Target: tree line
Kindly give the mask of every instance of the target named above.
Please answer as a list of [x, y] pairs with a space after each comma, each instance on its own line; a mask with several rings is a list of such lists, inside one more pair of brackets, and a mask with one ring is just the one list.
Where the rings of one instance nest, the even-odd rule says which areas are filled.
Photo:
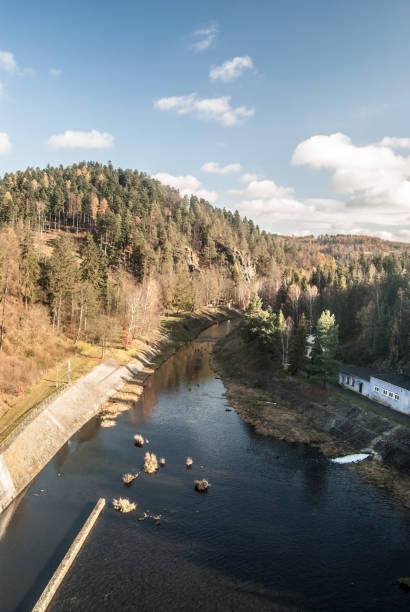
[[141, 172], [90, 162], [66, 167], [29, 168], [23, 171], [5, 174], [0, 180], [0, 347], [3, 362], [4, 386], [14, 377], [25, 376], [28, 362], [43, 363], [37, 349], [39, 343], [57, 347], [62, 337], [76, 345], [82, 341], [104, 344], [112, 342], [127, 348], [139, 336], [155, 328], [163, 313], [191, 311], [206, 305], [230, 302], [241, 308], [247, 308], [253, 295], [257, 294], [259, 302], [251, 301], [248, 340], [255, 341], [283, 365], [298, 369], [301, 349], [306, 337], [317, 331], [318, 321], [325, 310], [334, 315], [338, 326], [337, 358], [356, 364], [383, 364], [393, 368], [410, 367], [410, 327], [409, 246], [398, 243], [388, 243], [375, 238], [354, 236], [284, 237], [261, 230], [253, 221], [227, 209], [219, 209], [196, 197], [181, 197], [178, 192]]

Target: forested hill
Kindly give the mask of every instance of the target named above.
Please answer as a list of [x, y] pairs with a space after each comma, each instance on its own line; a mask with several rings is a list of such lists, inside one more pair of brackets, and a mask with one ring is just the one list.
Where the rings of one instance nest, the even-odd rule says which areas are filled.
[[4, 174], [0, 182], [0, 297], [1, 305], [0, 336], [0, 409], [2, 392], [16, 394], [28, 386], [66, 351], [82, 342], [110, 344], [127, 348], [141, 335], [149, 333], [165, 312], [191, 310], [223, 301], [245, 308], [254, 293], [259, 293], [263, 303], [293, 322], [295, 332], [303, 315], [312, 328], [323, 309], [328, 308], [335, 314], [340, 333], [340, 357], [356, 363], [387, 363], [394, 367], [409, 365], [410, 307], [409, 267], [410, 246], [363, 236], [286, 237], [262, 231], [254, 222], [228, 210], [215, 208], [194, 196], [182, 198], [178, 192], [141, 172], [91, 162]]
[[266, 273], [272, 261], [284, 261], [284, 254], [272, 235], [258, 230], [252, 221], [241, 220], [238, 214], [216, 209], [194, 196], [181, 198], [177, 191], [137, 171], [116, 169], [95, 163], [86, 163], [63, 168], [33, 169], [6, 175], [0, 183], [0, 221], [14, 227], [22, 223], [34, 230], [62, 229], [74, 232], [90, 232], [104, 253], [109, 266], [123, 265], [139, 279], [153, 271], [160, 272], [171, 263], [175, 265], [187, 258], [187, 249], [192, 249], [192, 265], [203, 263], [207, 267], [214, 264], [234, 265], [238, 249], [243, 257], [251, 256], [259, 273]]
[[0, 223], [14, 227], [23, 224], [35, 231], [63, 229], [75, 233], [90, 232], [103, 250], [110, 266], [122, 263], [139, 279], [153, 270], [157, 271], [171, 261], [176, 264], [187, 257], [186, 248], [192, 249], [192, 260], [207, 265], [241, 263], [241, 256], [250, 259], [246, 262], [253, 265], [258, 276], [270, 274], [274, 265], [280, 265], [312, 268], [332, 259], [339, 264], [346, 264], [364, 257], [402, 253], [410, 250], [410, 245], [384, 241], [375, 237], [353, 236], [292, 237], [275, 235], [259, 230], [252, 220], [241, 219], [238, 213], [215, 208], [194, 196], [181, 198], [178, 192], [141, 172], [130, 170], [114, 169], [111, 164], [105, 166], [90, 162], [65, 167], [38, 169], [29, 168], [24, 171], [6, 174], [0, 181]]

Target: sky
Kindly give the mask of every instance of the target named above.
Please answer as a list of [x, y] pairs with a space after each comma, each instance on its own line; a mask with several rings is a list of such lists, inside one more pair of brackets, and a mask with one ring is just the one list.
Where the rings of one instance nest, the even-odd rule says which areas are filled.
[[179, 189], [183, 195], [192, 193], [253, 219], [262, 228], [279, 234], [312, 235], [343, 233], [364, 234], [410, 242], [410, 2], [406, 0], [286, 0], [162, 1], [140, 2], [136, 0], [69, 2], [16, 0], [3, 4], [0, 25], [0, 174], [26, 168], [93, 160], [143, 171]]

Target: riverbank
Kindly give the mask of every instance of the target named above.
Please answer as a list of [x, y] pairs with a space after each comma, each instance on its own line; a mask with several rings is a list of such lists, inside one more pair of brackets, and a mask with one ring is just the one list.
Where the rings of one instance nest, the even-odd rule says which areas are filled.
[[351, 454], [368, 449], [375, 454], [375, 459], [351, 465], [366, 481], [386, 489], [399, 498], [410, 509], [410, 429], [356, 405], [332, 390], [325, 390], [302, 379], [273, 370], [266, 358], [253, 352], [243, 343], [238, 328], [217, 343], [211, 363], [221, 377], [227, 389], [227, 399], [241, 417], [255, 428], [257, 433], [289, 442], [304, 443], [316, 448], [324, 455], [330, 457]]
[[[234, 316], [236, 312], [224, 308], [203, 310], [199, 312], [171, 318], [164, 322], [162, 335], [144, 348], [133, 361], [126, 365], [122, 365], [114, 359], [110, 359], [93, 369], [90, 373], [68, 388], [39, 412], [28, 416], [8, 437], [0, 447], [0, 512], [10, 504], [50, 460], [66, 441], [101, 409], [103, 419], [113, 420], [116, 414], [125, 409], [142, 393], [144, 380], [187, 341], [194, 338], [202, 331], [213, 324]], [[117, 394], [132, 379], [132, 394], [125, 391], [125, 398]], [[112, 402], [107, 400], [117, 393]]]

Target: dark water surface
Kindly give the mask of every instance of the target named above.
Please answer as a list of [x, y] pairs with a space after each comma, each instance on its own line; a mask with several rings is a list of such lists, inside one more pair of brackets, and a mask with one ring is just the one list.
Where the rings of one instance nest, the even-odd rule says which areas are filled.
[[[345, 466], [335, 464], [303, 445], [292, 445], [257, 435], [232, 411], [228, 411], [222, 383], [209, 368], [210, 337], [225, 334], [228, 323], [208, 329], [198, 340], [184, 347], [150, 378], [142, 399], [132, 410], [121, 415], [115, 428], [101, 429], [96, 417], [67, 443], [5, 515], [0, 516], [0, 611], [30, 610], [99, 496], [107, 498], [107, 506], [51, 607], [52, 612], [76, 610], [105, 611], [111, 610], [165, 611], [182, 610], [338, 610], [376, 611], [410, 610], [410, 595], [397, 588], [397, 577], [410, 574], [410, 513], [385, 493], [363, 482]], [[141, 469], [146, 449], [166, 458], [166, 466], [153, 476], [142, 475], [127, 489], [121, 482], [122, 473]], [[137, 503], [137, 512], [120, 516], [111, 508], [111, 498], [124, 495]], [[213, 485], [206, 495], [194, 491], [193, 480], [205, 476]], [[133, 434], [140, 433], [150, 441], [142, 450], [133, 446]], [[136, 520], [145, 510], [163, 516], [158, 527], [152, 519]], [[185, 457], [192, 456], [195, 462], [191, 471], [185, 468]]]

